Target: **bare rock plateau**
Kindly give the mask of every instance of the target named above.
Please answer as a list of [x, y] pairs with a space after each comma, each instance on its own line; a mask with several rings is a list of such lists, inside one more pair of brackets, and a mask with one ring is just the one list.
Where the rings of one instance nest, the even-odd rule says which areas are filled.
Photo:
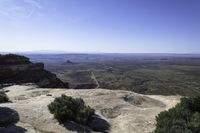
[[[95, 89], [60, 89], [37, 88], [32, 85], [16, 85], [12, 86], [3, 88], [4, 91], [6, 91], [9, 98], [12, 102], [10, 103], [4, 103], [0, 104], [1, 109], [3, 107], [8, 108], [17, 112], [17, 119], [20, 120], [16, 123], [15, 120], [16, 119], [10, 121], [6, 119], [5, 120], [9, 122], [14, 122], [17, 124], [11, 125], [4, 127], [0, 127], [0, 132], [11, 133], [73, 133], [82, 133], [86, 132], [87, 133], [96, 132], [87, 127], [81, 126], [71, 122], [64, 124], [60, 124], [49, 112], [47, 105], [52, 102], [55, 98], [60, 96], [63, 94], [77, 98], [82, 98], [86, 103], [88, 105], [95, 109], [98, 116], [109, 123], [110, 127], [108, 132], [113, 133], [149, 133], [153, 131], [155, 127], [155, 116], [160, 112], [168, 109], [175, 106], [180, 100], [180, 96], [171, 96], [149, 95], [143, 95], [128, 91], [117, 90]], [[97, 124], [104, 127], [100, 121], [93, 121], [93, 125], [94, 129]]]

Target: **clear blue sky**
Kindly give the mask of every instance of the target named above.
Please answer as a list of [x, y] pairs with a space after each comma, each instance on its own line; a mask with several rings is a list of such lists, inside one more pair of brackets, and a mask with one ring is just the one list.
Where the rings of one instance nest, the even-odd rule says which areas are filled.
[[91, 52], [144, 53], [200, 53], [200, 0], [0, 0], [0, 51], [26, 51], [45, 50], [77, 52]]

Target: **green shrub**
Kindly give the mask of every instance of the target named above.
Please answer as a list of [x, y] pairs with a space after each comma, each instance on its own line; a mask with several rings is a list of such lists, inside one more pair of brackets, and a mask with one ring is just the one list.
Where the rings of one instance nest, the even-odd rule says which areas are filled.
[[9, 98], [7, 96], [4, 91], [0, 91], [0, 103], [2, 103], [9, 102]]
[[157, 123], [156, 126], [154, 133], [199, 133], [200, 129], [200, 96], [192, 98], [182, 98], [180, 103], [175, 106], [174, 108], [170, 109], [167, 111], [161, 112], [156, 118]]
[[54, 117], [60, 122], [64, 122], [69, 120], [72, 121], [76, 122], [80, 124], [86, 125], [89, 119], [93, 114], [94, 116], [95, 110], [90, 107], [85, 105], [84, 101], [80, 98], [77, 98], [75, 99], [69, 96], [63, 95], [61, 97], [55, 98], [55, 100], [51, 103], [48, 106], [50, 113], [54, 114]]

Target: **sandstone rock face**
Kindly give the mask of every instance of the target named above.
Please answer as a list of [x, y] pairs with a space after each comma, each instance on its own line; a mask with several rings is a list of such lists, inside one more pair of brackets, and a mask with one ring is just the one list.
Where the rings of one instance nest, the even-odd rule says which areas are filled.
[[36, 83], [39, 87], [46, 88], [57, 88], [55, 87], [64, 88], [68, 88], [68, 84], [67, 83], [63, 83], [61, 80], [56, 77], [56, 75], [49, 72], [44, 69], [44, 64], [42, 63], [34, 63], [30, 62], [28, 58], [24, 57], [25, 56], [14, 55], [8, 54], [10, 55], [0, 55], [0, 84], [11, 83], [19, 84], [20, 83]]
[[[173, 107], [179, 102], [180, 96], [170, 96], [148, 95], [143, 95], [128, 91], [118, 90], [94, 89], [44, 89], [36, 88], [31, 85], [26, 86], [18, 85], [3, 88], [4, 91], [8, 91], [7, 94], [12, 103], [6, 103], [0, 104], [0, 107], [6, 107], [16, 111], [19, 115], [20, 120], [16, 123], [16, 127], [7, 127], [3, 129], [6, 131], [11, 131], [7, 133], [16, 132], [15, 128], [27, 130], [27, 133], [95, 133], [99, 132], [108, 133], [148, 133], [153, 132], [156, 123], [155, 116], [162, 111], [167, 110], [172, 107]], [[92, 117], [88, 124], [89, 127], [82, 126], [72, 122], [68, 122], [64, 124], [60, 124], [53, 116], [49, 111], [47, 106], [57, 97], [59, 97], [63, 94], [77, 98], [82, 98], [86, 104], [95, 109], [97, 116]], [[138, 104], [138, 99], [142, 101]], [[127, 100], [126, 97], [132, 100]], [[50, 94], [52, 96], [46, 96]], [[108, 132], [106, 130], [109, 128]], [[1, 133], [1, 127], [0, 132]]]

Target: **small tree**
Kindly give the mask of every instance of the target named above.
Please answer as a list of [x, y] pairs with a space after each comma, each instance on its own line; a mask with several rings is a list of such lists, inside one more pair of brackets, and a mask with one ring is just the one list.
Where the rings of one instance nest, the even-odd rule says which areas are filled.
[[156, 118], [157, 123], [156, 126], [154, 133], [199, 133], [200, 129], [200, 96], [192, 98], [182, 98], [180, 103], [175, 106], [174, 108], [170, 109], [167, 111], [161, 112]]
[[63, 95], [61, 97], [55, 98], [55, 100], [51, 103], [48, 106], [50, 113], [54, 114], [54, 116], [59, 122], [72, 121], [76, 122], [80, 124], [86, 125], [89, 119], [93, 114], [94, 116], [95, 110], [90, 107], [85, 105], [85, 103], [81, 98], [77, 98], [75, 99], [69, 96]]

